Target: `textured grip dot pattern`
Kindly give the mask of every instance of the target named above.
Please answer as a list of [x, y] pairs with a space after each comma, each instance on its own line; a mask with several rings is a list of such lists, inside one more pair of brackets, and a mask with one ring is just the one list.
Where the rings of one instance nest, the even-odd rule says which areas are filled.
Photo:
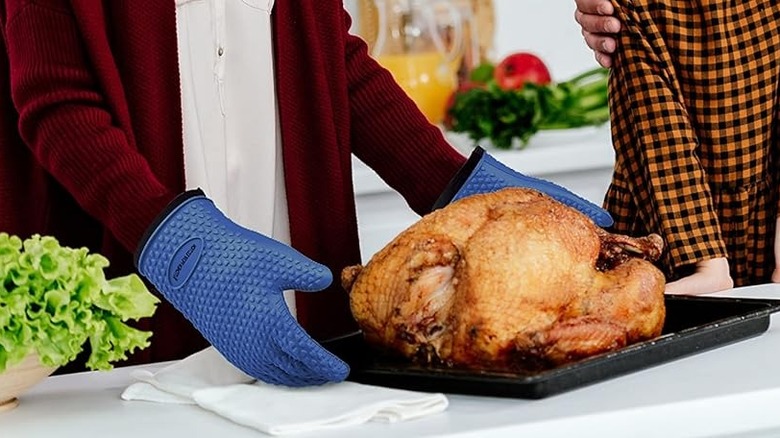
[[[244, 228], [227, 219], [208, 198], [200, 196], [189, 199], [172, 211], [152, 234], [139, 256], [138, 269], [203, 335], [231, 363], [249, 375], [270, 383], [298, 386], [343, 380], [348, 373], [347, 365], [325, 350], [301, 329], [290, 313], [284, 301], [282, 291], [288, 289], [315, 291], [326, 288], [332, 281], [332, 275], [328, 268], [310, 260], [289, 246]], [[185, 266], [186, 261], [192, 264], [186, 279], [180, 286], [170, 277], [176, 265]], [[198, 260], [185, 260], [178, 256], [181, 247], [194, 241], [202, 242], [202, 249], [187, 255]]]
[[491, 156], [485, 153], [474, 170], [453, 198], [452, 201], [475, 194], [487, 193], [509, 187], [525, 187], [537, 190], [546, 194], [566, 205], [576, 209], [587, 215], [598, 225], [604, 227], [611, 226], [614, 221], [607, 211], [585, 199], [552, 182], [524, 175], [504, 165]]

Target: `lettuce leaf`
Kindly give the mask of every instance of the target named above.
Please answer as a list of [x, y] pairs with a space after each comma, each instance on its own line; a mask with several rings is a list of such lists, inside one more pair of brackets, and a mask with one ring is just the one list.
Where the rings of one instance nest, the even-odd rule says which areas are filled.
[[85, 248], [62, 247], [54, 237], [36, 235], [24, 240], [6, 233], [0, 233], [0, 372], [19, 362], [32, 352], [37, 353], [42, 363], [48, 366], [61, 366], [75, 359], [88, 342], [91, 350], [87, 365], [91, 369], [104, 370], [112, 368], [112, 362], [125, 359], [129, 353], [149, 346], [151, 333], [130, 327], [126, 322], [152, 316], [159, 301], [146, 287], [142, 280], [134, 274], [107, 280], [104, 271], [110, 262], [100, 254], [92, 254]]

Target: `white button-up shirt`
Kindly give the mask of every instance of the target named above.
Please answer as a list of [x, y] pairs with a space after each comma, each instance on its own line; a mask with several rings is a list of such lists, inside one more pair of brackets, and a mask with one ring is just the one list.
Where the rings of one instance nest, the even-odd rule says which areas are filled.
[[[273, 46], [271, 30], [271, 16], [274, 0], [176, 0], [177, 27], [182, 94], [183, 130], [186, 185], [188, 189], [200, 187], [230, 219], [245, 227], [289, 244], [290, 238], [274, 82]], [[292, 310], [292, 294], [288, 292], [287, 297]]]

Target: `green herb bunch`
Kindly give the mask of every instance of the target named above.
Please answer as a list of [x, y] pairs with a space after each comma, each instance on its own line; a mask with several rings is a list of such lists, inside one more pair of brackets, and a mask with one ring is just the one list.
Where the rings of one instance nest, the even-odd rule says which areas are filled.
[[90, 254], [86, 248], [76, 249], [61, 246], [54, 237], [35, 235], [23, 241], [18, 237], [0, 232], [0, 372], [24, 359], [28, 354], [36, 353], [43, 365], [57, 367], [74, 360], [88, 342], [91, 350], [86, 366], [94, 370], [112, 369], [112, 362], [128, 358], [126, 354], [148, 347], [151, 333], [130, 327], [125, 322], [151, 316], [160, 300], [152, 295], [138, 276], [134, 274], [107, 280], [103, 270], [110, 264], [106, 258], [98, 254]]
[[487, 139], [498, 149], [524, 148], [533, 135], [542, 130], [565, 129], [601, 125], [609, 120], [608, 92], [608, 70], [601, 67], [589, 70], [566, 81], [543, 84], [527, 82], [519, 89], [504, 89], [494, 80], [491, 66], [486, 64], [475, 70], [468, 86], [454, 94], [445, 125], [450, 131], [466, 133], [476, 142]]

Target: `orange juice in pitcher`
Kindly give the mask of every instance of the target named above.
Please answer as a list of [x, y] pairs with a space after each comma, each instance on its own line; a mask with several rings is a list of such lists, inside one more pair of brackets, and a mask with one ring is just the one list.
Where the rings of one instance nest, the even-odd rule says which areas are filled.
[[448, 60], [445, 55], [434, 51], [404, 54], [391, 54], [378, 57], [377, 61], [390, 71], [395, 79], [432, 123], [440, 123], [444, 118], [445, 106], [449, 97], [458, 86], [457, 71], [459, 62], [454, 60]]
[[372, 54], [377, 61], [391, 72], [395, 79], [432, 123], [441, 123], [445, 115], [445, 108], [448, 98], [458, 85], [458, 71], [464, 51], [463, 37], [460, 10], [449, 0], [373, 0], [376, 6], [378, 22], [377, 36], [372, 48]]

